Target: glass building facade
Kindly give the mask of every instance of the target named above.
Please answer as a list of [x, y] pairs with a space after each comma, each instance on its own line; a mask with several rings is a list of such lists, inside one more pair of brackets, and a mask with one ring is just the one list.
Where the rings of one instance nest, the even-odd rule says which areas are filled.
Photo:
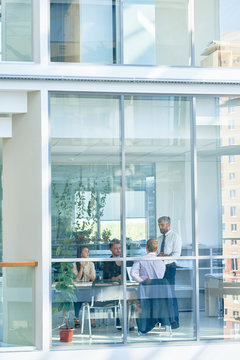
[[[75, 357], [84, 356], [114, 357], [119, 353], [122, 357], [145, 356], [173, 356], [174, 351], [188, 351], [190, 358], [196, 358], [195, 349], [204, 349], [207, 358], [234, 350], [238, 355], [240, 334], [240, 130], [240, 77], [238, 67], [240, 56], [238, 52], [240, 3], [232, 0], [0, 0], [0, 168], [1, 172], [0, 191], [0, 348], [7, 360], [24, 352], [26, 359]], [[161, 216], [171, 217], [170, 229], [181, 245], [181, 253], [170, 252], [165, 256], [159, 224]], [[136, 280], [133, 270], [139, 263], [146, 272], [155, 263], [155, 269], [173, 264], [176, 271], [173, 282], [157, 273], [142, 283]], [[154, 258], [146, 257], [149, 239], [158, 239], [160, 256]], [[72, 341], [62, 340], [60, 333], [67, 326], [73, 330]]]

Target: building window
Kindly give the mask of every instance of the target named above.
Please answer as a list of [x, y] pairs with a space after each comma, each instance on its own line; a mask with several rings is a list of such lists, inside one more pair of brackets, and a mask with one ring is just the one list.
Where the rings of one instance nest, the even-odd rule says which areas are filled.
[[232, 268], [233, 272], [234, 270], [238, 270], [238, 266], [237, 259], [235, 258], [233, 259], [232, 260]]
[[231, 230], [232, 232], [236, 232], [237, 230], [237, 224], [231, 224]]
[[239, 317], [239, 311], [233, 311], [233, 317], [235, 318]]
[[237, 240], [235, 239], [231, 239], [231, 245], [233, 246], [237, 245]]
[[235, 143], [235, 138], [231, 137], [230, 139], [229, 137], [229, 145], [234, 145]]
[[234, 323], [233, 326], [234, 329], [239, 330], [239, 323]]
[[236, 190], [235, 189], [231, 189], [230, 192], [230, 198], [232, 199], [236, 199]]
[[236, 178], [236, 174], [232, 172], [233, 173], [229, 173], [229, 180], [235, 180]]
[[234, 303], [238, 303], [238, 295], [232, 295], [233, 301]]
[[230, 213], [231, 217], [236, 217], [236, 206], [231, 206], [230, 209]]
[[224, 315], [227, 315], [228, 313], [228, 309], [226, 307], [224, 310]]
[[234, 155], [230, 155], [229, 158], [229, 163], [231, 163], [231, 164], [235, 162], [235, 156]]
[[234, 130], [235, 128], [235, 124], [234, 120], [232, 120], [229, 122], [228, 129], [230, 130]]

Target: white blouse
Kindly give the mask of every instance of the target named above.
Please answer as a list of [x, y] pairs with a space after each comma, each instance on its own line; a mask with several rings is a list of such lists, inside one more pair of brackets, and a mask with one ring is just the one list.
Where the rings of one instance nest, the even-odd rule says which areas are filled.
[[[91, 281], [89, 277], [86, 275], [89, 275], [94, 278], [96, 277], [95, 267], [93, 262], [87, 262], [84, 268], [83, 274], [81, 280], [79, 280], [77, 277], [76, 281], [80, 281], [86, 282]], [[78, 272], [76, 263], [74, 263], [73, 271], [76, 276], [77, 276], [79, 272]]]

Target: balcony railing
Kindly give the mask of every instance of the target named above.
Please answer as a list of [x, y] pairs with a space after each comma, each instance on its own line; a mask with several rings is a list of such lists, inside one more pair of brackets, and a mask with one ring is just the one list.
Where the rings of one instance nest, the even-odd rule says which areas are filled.
[[19, 347], [34, 346], [35, 338], [34, 310], [34, 283], [35, 285], [34, 277], [35, 267], [39, 264], [36, 262], [1, 262], [0, 265], [0, 347]]

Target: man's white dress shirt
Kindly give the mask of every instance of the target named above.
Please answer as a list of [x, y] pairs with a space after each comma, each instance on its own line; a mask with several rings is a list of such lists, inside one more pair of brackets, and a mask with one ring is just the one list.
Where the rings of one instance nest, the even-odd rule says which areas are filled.
[[140, 283], [141, 282], [145, 280], [151, 279], [161, 279], [164, 277], [165, 269], [165, 265], [163, 261], [159, 259], [154, 261], [149, 260], [147, 261], [143, 259], [149, 259], [158, 257], [156, 253], [150, 252], [152, 253], [149, 253], [145, 256], [139, 261], [134, 262], [134, 263], [131, 269], [130, 273], [134, 280]]
[[[165, 239], [164, 254], [166, 254], [169, 256], [173, 256], [178, 257], [181, 255], [182, 243], [180, 236], [175, 232], [173, 230], [169, 230], [165, 235]], [[159, 246], [158, 253], [161, 252], [161, 246], [163, 239], [163, 234], [161, 234], [158, 238]], [[174, 262], [178, 262], [175, 260], [167, 259], [163, 261], [166, 265]]]

